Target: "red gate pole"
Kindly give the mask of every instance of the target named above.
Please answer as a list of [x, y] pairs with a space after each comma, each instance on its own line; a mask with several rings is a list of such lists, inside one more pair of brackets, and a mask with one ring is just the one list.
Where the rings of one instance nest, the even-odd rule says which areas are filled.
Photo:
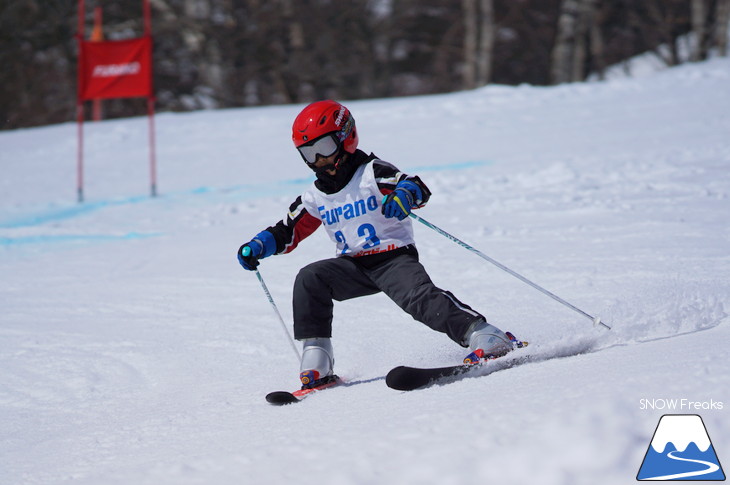
[[155, 99], [154, 97], [147, 97], [149, 127], [149, 141], [150, 163], [151, 196], [156, 198], [157, 192], [156, 157], [155, 144], [155, 130], [154, 117], [155, 111], [154, 107]]
[[[103, 27], [103, 15], [101, 6], [96, 6], [94, 10], [94, 24], [90, 39], [93, 42], [100, 42], [104, 40]], [[92, 119], [96, 122], [102, 120], [102, 99], [97, 98], [92, 101]]]
[[[151, 197], [157, 197], [156, 148], [156, 138], [154, 118], [155, 112], [155, 104], [154, 89], [151, 87], [151, 93], [147, 98], [147, 104], [149, 124], [149, 142], [150, 164], [150, 175]], [[151, 13], [149, 0], [143, 0], [144, 31], [144, 35], [150, 38], [151, 43], [152, 28], [151, 27]], [[152, 69], [150, 69], [150, 86], [153, 86], [152, 77]]]
[[77, 96], [77, 145], [77, 194], [78, 202], [82, 203], [84, 199], [83, 194], [83, 134], [84, 112], [84, 107], [81, 94], [82, 78], [83, 52], [82, 45], [84, 33], [84, 13], [85, 9], [84, 0], [79, 0], [78, 5], [78, 20], [77, 37], [79, 50], [78, 69], [78, 77], [77, 81], [78, 85]]
[[77, 146], [78, 144], [77, 153], [77, 199], [80, 204], [84, 201], [83, 190], [83, 134], [84, 112], [84, 107], [82, 101], [77, 104]]

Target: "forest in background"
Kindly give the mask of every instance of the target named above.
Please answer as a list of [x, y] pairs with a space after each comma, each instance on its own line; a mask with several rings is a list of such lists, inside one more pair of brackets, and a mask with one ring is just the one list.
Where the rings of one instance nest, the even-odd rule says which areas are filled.
[[[154, 41], [154, 78], [157, 111], [179, 111], [306, 102], [326, 98], [346, 100], [427, 94], [471, 89], [491, 83], [546, 85], [603, 77], [607, 66], [616, 65], [640, 53], [650, 52], [667, 65], [704, 60], [710, 55], [727, 55], [730, 0], [202, 0], [150, 0]], [[0, 130], [71, 121], [76, 117], [77, 3], [69, 0], [3, 0], [0, 4]], [[93, 28], [95, 7], [101, 7], [104, 39], [117, 40], [143, 35], [142, 0], [86, 0], [86, 37]], [[143, 99], [104, 100], [103, 117], [111, 118], [144, 114], [147, 107]]]

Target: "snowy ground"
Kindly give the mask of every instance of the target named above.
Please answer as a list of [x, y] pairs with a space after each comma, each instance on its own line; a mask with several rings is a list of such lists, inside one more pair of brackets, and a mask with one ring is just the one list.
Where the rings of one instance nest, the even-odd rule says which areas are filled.
[[[420, 215], [613, 326], [607, 332], [419, 224], [415, 228], [422, 259], [436, 283], [487, 315], [493, 323], [529, 341], [537, 361], [482, 377], [404, 394], [385, 387], [384, 376], [394, 365], [442, 365], [460, 361], [464, 350], [409, 318], [381, 295], [343, 303], [335, 307], [336, 371], [353, 383], [293, 406], [273, 408], [262, 399], [268, 391], [297, 387], [298, 363], [255, 277], [239, 268], [234, 252], [252, 235], [283, 216], [289, 203], [312, 179], [290, 143], [289, 128], [301, 105], [158, 116], [159, 198], [147, 198], [146, 119], [87, 124], [86, 204], [75, 204], [75, 124], [0, 133], [0, 431], [0, 484], [267, 484], [292, 480], [307, 484], [461, 484], [470, 482], [512, 484], [629, 484], [634, 480], [661, 414], [701, 414], [727, 475], [730, 462], [730, 364], [725, 346], [730, 339], [730, 59], [680, 67], [643, 78], [548, 88], [492, 86], [468, 93], [349, 103], [360, 129], [361, 147], [423, 178], [435, 194]], [[304, 241], [293, 254], [264, 260], [260, 270], [286, 320], [291, 322], [290, 293], [297, 270], [309, 261], [334, 255], [323, 231]], [[681, 399], [702, 404], [674, 409], [646, 409], [645, 400]]]

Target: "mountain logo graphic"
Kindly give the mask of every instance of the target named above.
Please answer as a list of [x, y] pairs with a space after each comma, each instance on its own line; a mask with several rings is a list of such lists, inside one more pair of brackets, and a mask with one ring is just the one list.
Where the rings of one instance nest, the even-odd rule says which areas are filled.
[[658, 481], [675, 480], [681, 481], [690, 480], [724, 481], [726, 477], [722, 468], [703, 421], [699, 415], [665, 415], [661, 417], [636, 478], [638, 480]]

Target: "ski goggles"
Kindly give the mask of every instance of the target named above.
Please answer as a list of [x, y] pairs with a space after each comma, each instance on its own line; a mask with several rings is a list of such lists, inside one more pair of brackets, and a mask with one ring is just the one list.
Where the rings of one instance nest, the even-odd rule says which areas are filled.
[[334, 133], [330, 133], [319, 138], [307, 144], [297, 147], [301, 155], [306, 162], [311, 165], [315, 164], [318, 155], [326, 158], [335, 154], [339, 149], [340, 145], [339, 141]]

